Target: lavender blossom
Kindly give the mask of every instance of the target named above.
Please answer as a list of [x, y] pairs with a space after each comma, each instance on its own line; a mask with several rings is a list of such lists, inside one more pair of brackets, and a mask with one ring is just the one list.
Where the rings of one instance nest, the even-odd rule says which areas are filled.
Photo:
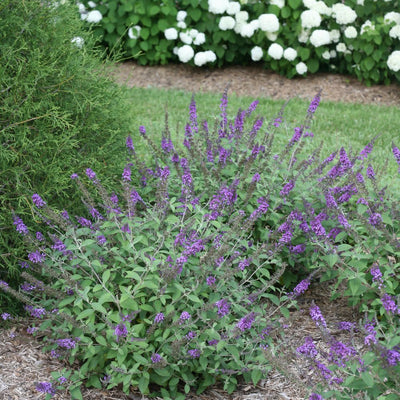
[[338, 206], [334, 197], [332, 194], [332, 189], [329, 189], [328, 192], [325, 193], [325, 198], [327, 207], [330, 209], [337, 209], [338, 207]]
[[243, 332], [248, 329], [251, 329], [253, 322], [254, 324], [255, 318], [255, 314], [256, 313], [252, 312], [251, 313], [242, 318], [237, 324], [236, 327], [240, 329]]
[[56, 341], [59, 346], [66, 349], [72, 349], [76, 347], [76, 341], [72, 339], [68, 338], [64, 339], [59, 339]]
[[348, 222], [345, 216], [341, 213], [338, 216], [338, 220], [341, 225], [346, 229], [352, 228], [351, 227], [351, 226]]
[[29, 232], [27, 227], [24, 223], [21, 218], [15, 215], [13, 217], [13, 223], [16, 227], [16, 231], [21, 234], [23, 235], [27, 235]]
[[369, 142], [365, 147], [360, 153], [359, 159], [362, 160], [366, 159], [371, 152], [372, 152], [373, 148], [373, 142]]
[[132, 139], [131, 135], [130, 137], [129, 135], [126, 139], [126, 145], [127, 149], [133, 153], [135, 150]]
[[338, 323], [338, 328], [339, 330], [350, 331], [354, 330], [356, 326], [356, 324], [352, 322], [343, 321]]
[[321, 223], [318, 218], [314, 218], [316, 219], [310, 221], [311, 228], [316, 235], [319, 236], [326, 236], [326, 233], [325, 229], [321, 224]]
[[295, 298], [299, 296], [305, 292], [308, 288], [310, 284], [310, 280], [308, 278], [303, 280], [298, 284], [297, 284], [293, 291], [289, 293], [289, 297], [294, 298]]
[[201, 353], [199, 349], [191, 349], [193, 350], [188, 350], [188, 353], [191, 358], [195, 359], [200, 357]]
[[394, 297], [393, 297], [388, 294], [384, 294], [382, 298], [381, 299], [382, 304], [386, 311], [386, 312], [396, 314], [400, 314], [400, 309], [396, 304]]
[[164, 321], [165, 317], [163, 313], [159, 313], [155, 316], [154, 321], [154, 323], [162, 323], [160, 322]]
[[196, 332], [192, 331], [190, 331], [185, 335], [185, 339], [189, 341], [193, 339], [197, 336]]
[[290, 141], [291, 144], [293, 144], [299, 141], [303, 132], [303, 129], [298, 127], [295, 127], [294, 129], [294, 133]]
[[340, 150], [340, 160], [341, 170], [344, 172], [352, 168], [352, 165], [350, 161], [344, 148], [342, 147]]
[[161, 146], [162, 150], [166, 153], [170, 153], [174, 151], [174, 147], [172, 142], [171, 139], [166, 139], [168, 138], [163, 137], [161, 142]]
[[283, 121], [281, 117], [278, 117], [274, 119], [273, 126], [277, 127], [281, 126], [280, 125]]
[[104, 235], [101, 235], [97, 236], [97, 242], [99, 245], [103, 245], [107, 243], [107, 240]]
[[295, 186], [295, 182], [293, 180], [289, 180], [289, 182], [285, 185], [284, 186], [282, 190], [280, 191], [280, 195], [283, 197], [287, 197], [290, 192], [294, 187]]
[[371, 164], [369, 164], [367, 168], [366, 174], [367, 178], [372, 179], [370, 180], [375, 180], [375, 173]]
[[312, 319], [313, 319], [317, 326], [319, 326], [321, 325], [326, 328], [327, 327], [326, 322], [323, 316], [319, 307], [315, 305], [310, 308], [310, 315]]
[[125, 167], [123, 171], [122, 176], [123, 181], [127, 182], [130, 181], [131, 181], [131, 170], [128, 166], [126, 167]]
[[392, 141], [392, 151], [396, 161], [399, 166], [398, 172], [400, 173], [400, 152], [399, 148], [396, 147]]
[[5, 320], [11, 319], [11, 315], [8, 313], [2, 313], [1, 316], [2, 319]]
[[307, 112], [311, 114], [314, 114], [316, 110], [317, 109], [320, 102], [320, 97], [318, 93], [313, 99], [310, 104]]
[[146, 134], [146, 128], [142, 125], [140, 126], [139, 127], [139, 131], [142, 136], [145, 136]]
[[230, 307], [230, 303], [225, 299], [222, 299], [218, 301], [213, 305], [216, 306], [218, 308], [217, 313], [220, 318], [224, 317], [225, 315], [229, 314]]
[[206, 283], [208, 286], [212, 286], [215, 285], [216, 279], [214, 276], [208, 276], [206, 279]]
[[253, 175], [252, 179], [252, 183], [256, 183], [259, 182], [260, 179], [260, 175], [257, 173]]
[[191, 316], [188, 312], [184, 311], [185, 312], [182, 312], [180, 316], [179, 323], [180, 325], [184, 323], [184, 322], [189, 320], [191, 317]]
[[128, 330], [125, 324], [121, 323], [117, 325], [114, 331], [114, 335], [115, 334], [117, 338], [116, 337], [117, 342], [119, 341], [120, 337], [126, 337], [128, 334]]
[[35, 237], [36, 235], [36, 239], [40, 242], [43, 242], [45, 239], [44, 235], [40, 232], [36, 232]]
[[375, 344], [377, 343], [377, 339], [376, 337], [377, 333], [374, 328], [374, 324], [372, 322], [368, 321], [368, 322], [364, 324], [364, 328], [367, 333], [369, 333], [365, 336], [364, 340], [364, 344], [367, 345]]
[[339, 366], [344, 367], [345, 367], [346, 363], [350, 358], [351, 357], [356, 355], [357, 354], [356, 350], [352, 347], [348, 346], [341, 342], [336, 340], [335, 340], [331, 343], [328, 358], [329, 362], [333, 362]]
[[381, 214], [377, 213], [371, 213], [369, 218], [369, 222], [372, 226], [376, 227], [377, 226], [381, 223], [382, 219], [382, 218]]
[[51, 382], [41, 382], [36, 385], [36, 390], [40, 392], [49, 394], [53, 396], [56, 392], [56, 391], [55, 387], [54, 389]]
[[78, 177], [78, 174], [74, 173], [69, 177], [73, 180], [76, 179], [78, 179], [79, 175]]
[[324, 400], [322, 396], [318, 394], [314, 393], [312, 393], [309, 398], [309, 400]]
[[299, 346], [296, 350], [298, 353], [310, 358], [315, 358], [318, 354], [318, 352], [316, 348], [312, 338], [308, 336], [306, 337], [305, 338], [305, 343], [301, 346]]
[[28, 258], [31, 262], [35, 264], [43, 262], [45, 258], [45, 254], [40, 252], [41, 251], [37, 250], [28, 254]]
[[87, 227], [92, 228], [92, 222], [87, 219], [83, 217], [78, 217], [77, 219], [78, 223], [84, 227]]
[[398, 364], [400, 364], [400, 352], [397, 351], [393, 349], [391, 350], [387, 350], [383, 355], [390, 367], [391, 366], [395, 366]]
[[93, 169], [87, 168], [85, 172], [88, 178], [92, 181], [94, 181], [96, 177], [96, 173], [92, 170]]
[[35, 206], [39, 208], [40, 208], [46, 205], [46, 204], [38, 194], [33, 194], [32, 196], [32, 200]]
[[53, 247], [51, 248], [58, 251], [62, 251], [66, 250], [66, 246], [65, 245], [60, 239], [56, 239], [54, 243], [51, 247]]
[[157, 353], [155, 353], [151, 356], [151, 360], [153, 364], [157, 364], [161, 362], [162, 361], [162, 357]]

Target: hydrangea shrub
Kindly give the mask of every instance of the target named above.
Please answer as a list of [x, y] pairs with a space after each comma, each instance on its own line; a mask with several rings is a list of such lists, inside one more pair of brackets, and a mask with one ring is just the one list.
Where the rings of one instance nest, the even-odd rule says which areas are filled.
[[169, 62], [180, 62], [198, 66], [220, 66], [228, 64], [248, 64], [254, 62], [263, 62], [264, 66], [290, 78], [320, 71], [330, 71], [354, 75], [368, 84], [382, 82], [387, 83], [400, 78], [400, 17], [398, 1], [352, 0], [341, 1], [335, 0], [300, 0], [258, 1], [201, 0], [166, 1], [161, 4], [154, 1], [141, 1], [121, 4], [115, 0], [98, 3], [86, 0], [79, 4], [82, 19], [86, 20], [105, 45], [111, 48], [120, 42], [128, 57], [136, 57], [140, 64], [165, 64]]
[[[376, 398], [388, 391], [396, 394], [400, 366], [399, 287], [400, 248], [399, 205], [379, 184], [373, 166], [367, 161], [377, 137], [357, 154], [341, 148], [322, 161], [319, 156], [322, 145], [313, 146], [312, 118], [320, 102], [319, 94], [311, 101], [303, 125], [294, 128], [290, 139], [283, 149], [274, 148], [274, 137], [288, 128], [282, 111], [269, 122], [258, 115], [253, 121], [257, 100], [231, 118], [227, 114], [228, 96], [225, 90], [221, 100], [219, 117], [211, 123], [198, 120], [195, 99], [191, 101], [182, 143], [172, 143], [167, 123], [158, 145], [143, 125], [138, 129], [153, 156], [147, 165], [136, 154], [134, 141], [130, 135], [126, 141], [128, 155], [119, 192], [107, 193], [95, 171], [88, 167], [82, 177], [75, 173], [71, 177], [77, 186], [87, 209], [87, 215], [69, 215], [67, 211], [54, 209], [36, 192], [31, 197], [36, 216], [53, 228], [53, 233], [32, 232], [19, 215], [14, 215], [14, 228], [24, 239], [29, 249], [22, 276], [26, 280], [18, 290], [0, 280], [0, 288], [26, 303], [26, 311], [38, 321], [30, 329], [30, 333], [40, 330], [45, 333], [47, 349], [53, 356], [79, 362], [80, 369], [54, 374], [54, 382], [40, 382], [36, 389], [51, 396], [63, 387], [68, 387], [73, 398], [81, 398], [80, 385], [111, 388], [120, 385], [127, 394], [135, 386], [143, 393], [158, 393], [165, 398], [181, 399], [193, 388], [199, 392], [216, 383], [221, 383], [226, 391], [232, 392], [241, 378], [255, 384], [282, 361], [279, 355], [285, 351], [284, 323], [299, 296], [306, 292], [313, 280], [331, 281], [346, 288], [333, 294], [344, 296], [366, 316], [364, 321], [343, 321], [339, 329], [358, 331], [365, 345], [361, 348], [337, 340], [317, 304], [310, 307], [309, 314], [320, 329], [330, 353], [316, 347], [312, 338], [306, 338], [293, 353], [296, 357], [305, 357], [323, 379], [325, 384], [309, 382], [311, 398], [350, 398], [363, 391]], [[400, 168], [400, 151], [393, 142], [392, 153]]]

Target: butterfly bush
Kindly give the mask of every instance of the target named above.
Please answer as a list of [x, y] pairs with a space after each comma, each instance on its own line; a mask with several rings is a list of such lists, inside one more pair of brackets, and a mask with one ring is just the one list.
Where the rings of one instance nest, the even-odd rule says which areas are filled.
[[[80, 15], [111, 49], [117, 40], [121, 41], [128, 56], [135, 56], [140, 64], [152, 64], [178, 61], [196, 66], [222, 66], [228, 64], [245, 64], [263, 61], [265, 67], [290, 77], [324, 70], [355, 75], [367, 84], [399, 80], [398, 44], [400, 20], [399, 13], [395, 11], [395, 2], [377, 2], [373, 0], [357, 1], [292, 0], [288, 1], [280, 0], [266, 2], [256, 1], [201, 0], [195, 8], [189, 0], [183, 0], [178, 4], [171, 0], [161, 3], [152, 0], [144, 6], [141, 2], [123, 6], [116, 17], [113, 11], [119, 5], [117, 0], [109, 0], [107, 5], [86, 0], [79, 4]], [[296, 50], [296, 57], [281, 57], [275, 47]], [[101, 25], [110, 23], [109, 13], [115, 22], [115, 30]], [[127, 32], [118, 37], [114, 31], [122, 32], [125, 27]]]
[[[26, 303], [26, 310], [35, 321], [29, 332], [46, 331], [46, 348], [52, 356], [79, 362], [79, 370], [63, 370], [53, 381], [41, 384], [37, 389], [50, 395], [67, 386], [72, 396], [79, 396], [82, 381], [89, 386], [110, 388], [120, 385], [127, 394], [135, 386], [144, 394], [150, 394], [150, 386], [164, 398], [181, 398], [193, 388], [199, 393], [219, 381], [227, 392], [235, 390], [239, 377], [255, 384], [280, 362], [280, 355], [287, 351], [283, 334], [285, 322], [296, 302], [316, 280], [336, 282], [332, 296], [343, 296], [364, 315], [364, 321], [343, 321], [340, 329], [357, 331], [364, 345], [357, 347], [336, 339], [318, 304], [313, 304], [307, 313], [322, 333], [328, 352], [318, 347], [310, 336], [293, 351], [292, 358], [305, 357], [320, 378], [318, 382], [309, 382], [311, 397], [330, 392], [347, 400], [362, 389], [381, 394], [399, 387], [399, 299], [398, 270], [400, 265], [399, 204], [382, 188], [369, 160], [376, 138], [357, 154], [342, 147], [326, 157], [321, 157], [321, 145], [313, 145], [312, 120], [320, 104], [320, 93], [311, 101], [302, 124], [291, 128], [284, 119], [284, 107], [270, 122], [255, 114], [258, 101], [229, 116], [227, 88], [222, 96], [216, 121], [199, 121], [194, 96], [189, 104], [189, 117], [180, 143], [173, 142], [167, 122], [158, 144], [145, 126], [139, 126], [137, 138], [126, 138], [127, 163], [121, 174], [121, 190], [107, 193], [98, 175], [90, 168], [71, 176], [87, 210], [86, 215], [75, 215], [54, 209], [36, 192], [31, 197], [36, 216], [54, 229], [48, 236], [32, 232], [17, 214], [12, 222], [27, 246], [27, 259], [22, 266], [25, 283], [17, 290], [0, 280], [0, 288]], [[135, 151], [136, 140], [144, 140], [152, 156], [147, 164]], [[285, 148], [276, 149], [274, 138], [279, 134], [288, 136]], [[400, 165], [400, 150], [392, 143], [393, 160]]]

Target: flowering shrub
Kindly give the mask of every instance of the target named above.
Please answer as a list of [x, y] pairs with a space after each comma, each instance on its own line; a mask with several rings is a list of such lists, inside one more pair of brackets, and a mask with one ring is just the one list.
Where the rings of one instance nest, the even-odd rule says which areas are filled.
[[[400, 63], [399, 48], [400, 26], [397, 0], [381, 2], [373, 0], [319, 0], [239, 1], [219, 0], [184, 0], [177, 2], [170, 0], [161, 3], [153, 1], [141, 1], [121, 4], [116, 0], [97, 3], [85, 0], [79, 5], [82, 18], [87, 21], [106, 46], [113, 48], [120, 41], [128, 57], [136, 57], [141, 64], [163, 64], [177, 61], [197, 66], [220, 66], [228, 63], [241, 64], [263, 61], [266, 68], [274, 70], [289, 77], [325, 70], [355, 75], [368, 84], [380, 82], [388, 83], [392, 80], [400, 80]], [[297, 53], [286, 57], [284, 52], [291, 48]], [[97, 18], [99, 11], [103, 19]]]
[[[315, 347], [311, 337], [299, 346], [295, 353], [308, 359], [326, 381], [326, 387], [310, 383], [311, 395], [346, 399], [363, 390], [375, 397], [390, 389], [396, 394], [400, 365], [399, 328], [399, 205], [378, 184], [373, 166], [367, 161], [376, 137], [358, 155], [341, 148], [322, 161], [319, 157], [321, 146], [312, 147], [311, 121], [320, 101], [319, 94], [312, 100], [303, 124], [293, 130], [292, 137], [283, 149], [274, 148], [274, 136], [286, 128], [282, 111], [266, 125], [264, 118], [250, 119], [257, 107], [257, 100], [230, 120], [227, 114], [227, 91], [221, 98], [219, 117], [211, 130], [207, 121], [198, 121], [195, 100], [191, 101], [182, 145], [172, 142], [167, 123], [158, 146], [143, 125], [138, 131], [152, 153], [151, 164], [145, 165], [138, 156], [131, 136], [126, 141], [128, 160], [122, 173], [121, 192], [108, 194], [96, 172], [87, 167], [84, 179], [74, 173], [71, 177], [81, 192], [88, 215], [75, 216], [51, 208], [37, 192], [31, 198], [37, 216], [55, 229], [48, 236], [30, 231], [20, 216], [14, 215], [13, 226], [30, 247], [22, 276], [26, 279], [19, 292], [0, 280], [0, 288], [26, 303], [26, 311], [39, 322], [30, 328], [32, 333], [39, 329], [45, 332], [47, 348], [53, 356], [81, 362], [79, 370], [63, 372], [54, 376], [55, 381], [38, 383], [37, 389], [51, 396], [62, 387], [68, 387], [73, 398], [80, 398], [80, 385], [110, 388], [121, 384], [126, 393], [135, 385], [145, 394], [158, 391], [165, 398], [181, 398], [193, 387], [199, 392], [217, 382], [222, 382], [228, 392], [234, 391], [239, 378], [256, 383], [272, 368], [271, 355], [279, 359], [283, 318], [290, 316], [289, 308], [308, 288], [312, 279], [330, 280], [345, 287], [345, 291], [332, 294], [345, 296], [367, 316], [360, 326], [353, 322], [345, 322], [342, 329], [359, 329], [363, 331], [365, 348], [359, 349], [335, 339], [317, 304], [310, 308], [310, 315], [322, 332], [330, 351], [329, 355]], [[392, 151], [400, 170], [400, 151], [393, 142]]]

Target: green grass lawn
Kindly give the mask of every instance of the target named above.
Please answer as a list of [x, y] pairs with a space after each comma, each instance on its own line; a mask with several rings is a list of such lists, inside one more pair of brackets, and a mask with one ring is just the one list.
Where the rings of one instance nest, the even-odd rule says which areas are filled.
[[[322, 157], [326, 156], [343, 146], [348, 150], [358, 153], [376, 135], [381, 134], [369, 158], [378, 176], [382, 174], [384, 183], [393, 188], [400, 188], [400, 177], [397, 172], [397, 166], [391, 151], [391, 144], [393, 140], [399, 148], [400, 144], [400, 111], [397, 107], [389, 106], [325, 102], [322, 95], [321, 102], [315, 114], [311, 127], [314, 137], [315, 146], [323, 141]], [[184, 132], [184, 127], [189, 117], [189, 105], [192, 93], [177, 90], [134, 88], [125, 91], [132, 104], [132, 115], [133, 137], [138, 138], [138, 127], [143, 124], [156, 143], [160, 143], [161, 134], [164, 129], [164, 115], [167, 108], [169, 115], [169, 127], [174, 141], [181, 143]], [[275, 140], [276, 148], [282, 148], [292, 136], [294, 127], [300, 125], [303, 121], [309, 104], [312, 99], [306, 100], [294, 98], [289, 101], [284, 113], [284, 117], [287, 129], [281, 131], [282, 135]], [[214, 120], [220, 113], [219, 106], [222, 93], [197, 93], [195, 97], [199, 120], [207, 119], [211, 129]], [[259, 98], [259, 104], [253, 116], [263, 116], [268, 122], [275, 117], [285, 102], [281, 100], [273, 100], [266, 98]], [[246, 109], [255, 98], [248, 97], [228, 96], [228, 117], [233, 118], [239, 108]], [[135, 143], [136, 148], [146, 154], [143, 142], [139, 139]], [[383, 170], [387, 160], [388, 168], [386, 174]]]

